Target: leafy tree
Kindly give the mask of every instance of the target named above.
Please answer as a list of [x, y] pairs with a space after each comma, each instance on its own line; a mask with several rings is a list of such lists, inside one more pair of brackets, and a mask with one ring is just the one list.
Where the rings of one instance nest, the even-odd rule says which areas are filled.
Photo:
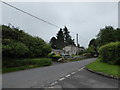
[[93, 57], [95, 54], [98, 56], [98, 49], [96, 39], [92, 39], [89, 43], [88, 48], [88, 52], [92, 54]]
[[[99, 47], [100, 47], [111, 42], [115, 42], [120, 41], [120, 29], [119, 28], [115, 29], [111, 26], [107, 26], [104, 28], [99, 30], [101, 31], [99, 32], [96, 39], [92, 39], [89, 43], [88, 47], [89, 46], [90, 47], [88, 49], [90, 50], [87, 51], [89, 51], [93, 50], [94, 53], [95, 51], [97, 55], [98, 53], [98, 51]], [[93, 49], [89, 49], [90, 48], [91, 48]]]
[[116, 40], [116, 33], [115, 35], [116, 30], [111, 26], [106, 26], [105, 28], [101, 29], [98, 35], [97, 36], [97, 40], [98, 46], [101, 46], [106, 44], [110, 42], [115, 42]]
[[2, 50], [3, 54], [3, 58], [6, 57], [14, 57], [15, 58], [22, 57], [27, 53], [28, 53], [29, 50], [27, 46], [24, 44], [20, 42], [16, 42], [16, 41], [8, 39], [4, 39], [3, 42]]
[[66, 26], [65, 26], [63, 30], [64, 32], [64, 34], [65, 46], [72, 44], [74, 44], [74, 39], [71, 38], [70, 33], [68, 30]]
[[66, 25], [63, 30], [61, 28], [58, 32], [56, 38], [54, 37], [51, 38], [50, 43], [53, 49], [61, 49], [65, 46], [70, 45], [70, 44], [75, 45], [74, 43], [74, 39], [71, 38], [70, 33], [67, 28]]
[[52, 37], [50, 41], [50, 43], [53, 49], [56, 49], [57, 41], [55, 37]]
[[1, 26], [0, 27], [2, 27], [2, 36], [3, 52], [2, 50], [3, 54], [3, 57], [11, 58], [16, 57], [14, 58], [22, 57], [20, 58], [27, 57], [46, 57], [47, 55], [51, 50], [51, 48], [49, 44], [48, 44], [42, 39], [38, 37], [34, 37], [27, 33], [26, 33], [22, 30], [20, 30], [14, 27], [15, 28], [12, 28], [8, 26], [3, 25]]
[[120, 28], [117, 28], [115, 33], [115, 37], [116, 41], [120, 41]]
[[93, 46], [97, 47], [96, 39], [92, 39], [89, 43], [90, 44], [87, 46], [91, 47], [89, 46]]

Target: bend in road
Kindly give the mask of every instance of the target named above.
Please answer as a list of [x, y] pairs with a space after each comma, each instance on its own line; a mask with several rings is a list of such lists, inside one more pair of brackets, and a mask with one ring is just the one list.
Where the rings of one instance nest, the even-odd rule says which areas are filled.
[[37, 68], [28, 70], [20, 71], [11, 73], [3, 74], [2, 77], [3, 83], [2, 83], [3, 88], [41, 88], [60, 78], [61, 77], [62, 77], [78, 69], [83, 67], [93, 61], [97, 59], [93, 58], [90, 58], [92, 59], [89, 59], [78, 61], [66, 63], [55, 65], [50, 66], [41, 68]]

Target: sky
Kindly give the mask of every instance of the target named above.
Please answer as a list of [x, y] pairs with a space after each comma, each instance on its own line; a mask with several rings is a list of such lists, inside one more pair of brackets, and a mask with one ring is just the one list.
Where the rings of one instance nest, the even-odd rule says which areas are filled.
[[[112, 26], [115, 28], [119, 27], [118, 26], [118, 3], [116, 2], [7, 2], [10, 4], [14, 6], [32, 14], [38, 17], [54, 24], [62, 28], [64, 28], [64, 26], [67, 26], [68, 30], [71, 32], [70, 34], [75, 41], [76, 44], [76, 33], [80, 34], [79, 35], [79, 39], [78, 41], [81, 46], [87, 47], [91, 39], [95, 38], [98, 33], [99, 33], [100, 29], [105, 27], [106, 26]], [[3, 24], [8, 25], [8, 23], [11, 23], [13, 26], [18, 27], [28, 33], [34, 36], [38, 36], [43, 39], [47, 42], [54, 36], [56, 36], [57, 33], [60, 29], [50, 25], [44, 22], [40, 21], [17, 10], [6, 5], [2, 4], [2, 9], [1, 8], [0, 11], [2, 10], [2, 14], [1, 13], [0, 16], [2, 15], [2, 22], [0, 20], [0, 24]]]

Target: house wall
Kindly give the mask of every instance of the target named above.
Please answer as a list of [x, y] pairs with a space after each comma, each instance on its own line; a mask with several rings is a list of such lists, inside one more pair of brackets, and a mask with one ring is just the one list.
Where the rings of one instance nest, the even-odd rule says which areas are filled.
[[65, 51], [65, 54], [74, 55], [76, 55], [77, 51], [77, 47], [75, 46], [74, 46], [70, 45], [72, 46], [67, 46], [62, 49]]

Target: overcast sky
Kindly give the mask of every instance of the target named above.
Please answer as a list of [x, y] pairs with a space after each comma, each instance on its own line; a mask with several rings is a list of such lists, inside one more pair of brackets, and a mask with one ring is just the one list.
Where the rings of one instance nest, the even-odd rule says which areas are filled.
[[[116, 2], [76, 2], [72, 3], [68, 2], [9, 2], [10, 4], [28, 12], [36, 16], [52, 23], [62, 28], [65, 26], [67, 26], [68, 30], [74, 32], [75, 32], [75, 33], [71, 33], [72, 38], [74, 38], [76, 43], [76, 38], [75, 34], [76, 33], [80, 34], [79, 35], [79, 44], [85, 47], [87, 47], [88, 44], [90, 40], [96, 36], [99, 32], [100, 28], [103, 28], [110, 25], [116, 28], [117, 26], [118, 28], [118, 3]], [[26, 32], [34, 36], [38, 36], [48, 42], [51, 38], [51, 37], [56, 36], [56, 34], [59, 30], [60, 29], [53, 26], [52, 26], [36, 19], [23, 13], [12, 8], [6, 5], [2, 4], [2, 24], [6, 24], [11, 23], [12, 25], [16, 27], [20, 27], [20, 29], [22, 29]]]

